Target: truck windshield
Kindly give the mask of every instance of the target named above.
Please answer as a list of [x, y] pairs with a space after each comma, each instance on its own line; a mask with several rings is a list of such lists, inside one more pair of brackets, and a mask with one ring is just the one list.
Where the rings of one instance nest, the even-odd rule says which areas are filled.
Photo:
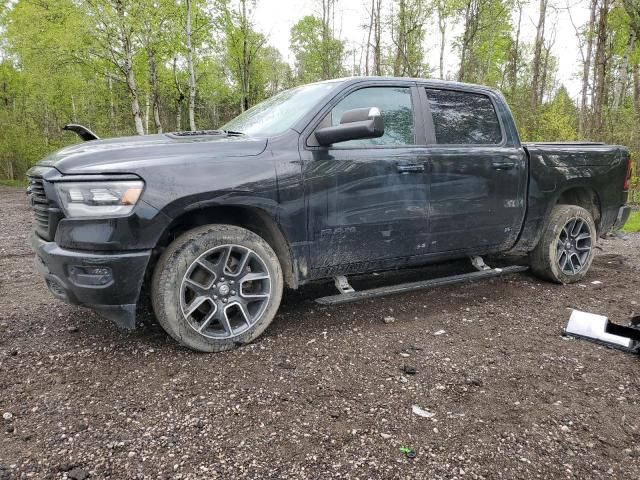
[[282, 133], [291, 127], [330, 91], [335, 88], [335, 82], [324, 82], [299, 87], [281, 92], [249, 109], [220, 128], [224, 130], [246, 134], [252, 136], [272, 136]]

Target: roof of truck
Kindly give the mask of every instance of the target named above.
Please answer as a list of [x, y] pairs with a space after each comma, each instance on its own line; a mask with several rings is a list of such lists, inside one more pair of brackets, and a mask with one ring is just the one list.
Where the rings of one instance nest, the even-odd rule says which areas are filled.
[[345, 84], [352, 83], [357, 83], [363, 81], [390, 82], [402, 81], [407, 82], [418, 82], [440, 87], [455, 88], [467, 90], [473, 90], [499, 92], [498, 90], [487, 86], [475, 84], [437, 79], [433, 79], [410, 77], [378, 76], [351, 76], [321, 81], [315, 83], [341, 83]]

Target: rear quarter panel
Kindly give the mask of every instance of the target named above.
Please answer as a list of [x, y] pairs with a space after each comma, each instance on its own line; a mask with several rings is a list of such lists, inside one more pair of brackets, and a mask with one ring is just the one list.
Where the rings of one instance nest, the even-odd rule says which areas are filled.
[[627, 193], [623, 191], [623, 186], [629, 152], [625, 147], [599, 144], [537, 144], [524, 144], [529, 156], [529, 173], [528, 206], [524, 226], [515, 250], [530, 251], [536, 246], [551, 210], [558, 202], [563, 193], [575, 188], [591, 190], [595, 193], [601, 215], [598, 225], [600, 235], [605, 234], [611, 229], [615, 221], [619, 207], [626, 202]]

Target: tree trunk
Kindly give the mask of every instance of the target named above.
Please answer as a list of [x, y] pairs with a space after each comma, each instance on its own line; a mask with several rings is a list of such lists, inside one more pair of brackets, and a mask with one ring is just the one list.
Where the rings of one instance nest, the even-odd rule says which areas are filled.
[[138, 93], [136, 83], [135, 77], [130, 58], [125, 66], [126, 72], [126, 83], [130, 93], [130, 98], [131, 110], [134, 121], [135, 128], [137, 135], [144, 135], [144, 128], [141, 116]]
[[600, 138], [602, 137], [603, 121], [603, 112], [606, 101], [606, 80], [608, 68], [607, 47], [608, 32], [607, 31], [610, 0], [603, 0], [599, 15], [596, 41], [595, 70], [594, 80], [595, 86], [594, 92], [593, 119], [593, 134]]
[[328, 42], [328, 33], [329, 11], [328, 13], [329, 5], [329, 0], [322, 0], [322, 32], [321, 36], [322, 48], [323, 55], [322, 56], [322, 71], [323, 79], [327, 79], [329, 74], [328, 73], [328, 56], [326, 50]]
[[382, 45], [381, 47], [382, 38], [381, 5], [382, 0], [376, 0], [376, 11], [374, 33], [374, 68], [373, 68], [375, 75], [380, 76], [382, 75]]
[[333, 35], [332, 24], [332, 20], [334, 12], [334, 5], [335, 0], [322, 0], [322, 22], [323, 26], [322, 31], [322, 63], [323, 79], [330, 79], [332, 76], [332, 68], [331, 61], [333, 57], [330, 46], [330, 40]]
[[444, 80], [444, 54], [445, 50], [446, 30], [445, 1], [446, 0], [439, 0], [437, 4], [438, 22], [438, 26], [440, 34], [440, 40], [439, 63], [439, 71], [440, 79]]
[[471, 40], [471, 27], [472, 17], [471, 12], [472, 2], [473, 1], [469, 0], [466, 5], [465, 12], [465, 22], [461, 52], [460, 59], [460, 64], [458, 76], [458, 81], [465, 81], [466, 77], [466, 70], [467, 52], [469, 44]]
[[111, 75], [107, 74], [108, 87], [109, 93], [109, 127], [111, 132], [114, 132], [115, 116], [115, 112], [113, 92], [113, 80]]
[[147, 91], [145, 94], [145, 109], [144, 118], [145, 134], [149, 134], [149, 130], [150, 108], [150, 101], [149, 94]]
[[583, 68], [580, 115], [579, 124], [579, 132], [581, 137], [586, 138], [588, 128], [588, 93], [591, 68], [591, 61], [593, 50], [593, 33], [595, 25], [597, 4], [598, 4], [598, 0], [591, 0], [589, 25], [587, 33], [587, 48]]
[[71, 95], [72, 116], [73, 122], [76, 123], [77, 123], [77, 112], [75, 100], [74, 95]]
[[[632, 69], [633, 85], [633, 94], [635, 115], [634, 132], [632, 143], [632, 147], [636, 152], [640, 151], [640, 61], [636, 55], [633, 59]], [[623, 4], [630, 20], [630, 26], [634, 39], [634, 44], [640, 40], [640, 9], [637, 4], [637, 1], [631, 0], [624, 0]]]
[[540, 81], [538, 102], [541, 103], [544, 101], [544, 96], [546, 92], [546, 89], [548, 77], [548, 69], [550, 54], [550, 47], [544, 49], [543, 54], [543, 59], [544, 57], [542, 68]]
[[7, 164], [7, 176], [9, 180], [15, 180], [15, 175], [14, 171], [13, 160], [11, 156], [7, 158], [6, 166]]
[[176, 89], [178, 94], [176, 100], [176, 131], [182, 131], [182, 112], [183, 104], [185, 97], [184, 93], [180, 84], [177, 73], [177, 57], [174, 57], [173, 65], [174, 79]]
[[186, 19], [186, 35], [187, 57], [187, 65], [189, 76], [189, 125], [191, 131], [196, 131], [195, 112], [196, 86], [196, 80], [193, 59], [194, 55], [192, 43], [192, 24], [191, 20], [192, 12], [192, 0], [186, 0], [186, 6], [187, 10]]
[[521, 24], [522, 20], [523, 8], [522, 4], [518, 4], [519, 12], [516, 36], [512, 54], [511, 63], [509, 71], [509, 79], [511, 95], [514, 97], [517, 86], [517, 76], [519, 64], [520, 46]]
[[[44, 143], [48, 146], [50, 141], [49, 120], [49, 114], [48, 103], [44, 103]], [[72, 103], [73, 101], [73, 95], [72, 97]]]
[[161, 124], [160, 113], [160, 96], [155, 55], [153, 48], [147, 48], [148, 55], [149, 67], [149, 77], [153, 100], [153, 115], [155, 128], [157, 133], [162, 133], [163, 129]]
[[371, 0], [370, 20], [368, 30], [366, 45], [365, 52], [365, 75], [369, 76], [370, 72], [369, 67], [370, 52], [371, 46], [371, 41], [372, 33], [374, 25], [375, 9], [375, 0]]
[[634, 93], [635, 121], [634, 128], [635, 132], [634, 137], [634, 148], [636, 152], [640, 151], [640, 66], [637, 61], [633, 63], [632, 73], [633, 77]]
[[632, 30], [629, 35], [629, 39], [625, 51], [620, 68], [620, 77], [617, 83], [617, 87], [614, 87], [613, 109], [616, 110], [623, 102], [628, 85], [628, 81], [630, 61], [630, 56], [635, 48], [635, 32]]
[[243, 47], [241, 81], [241, 93], [242, 97], [241, 102], [241, 110], [244, 111], [249, 108], [249, 77], [250, 61], [248, 49], [248, 36], [249, 32], [247, 19], [246, 6], [246, 0], [241, 0], [242, 13], [241, 11], [241, 24]]
[[394, 63], [394, 76], [402, 76], [406, 73], [405, 62], [402, 61], [405, 54], [406, 42], [406, 17], [405, 0], [399, 0], [398, 25], [398, 30], [396, 44], [396, 51]]
[[547, 0], [540, 0], [539, 13], [539, 19], [536, 30], [536, 36], [534, 46], [534, 56], [532, 66], [532, 83], [531, 104], [534, 108], [538, 106], [541, 101], [540, 94], [540, 81], [542, 72], [541, 71], [543, 60], [543, 51], [545, 31], [545, 26], [547, 6]]
[[126, 15], [122, 1], [118, 0], [116, 3], [116, 11], [121, 23], [119, 27], [120, 31], [120, 39], [122, 47], [122, 65], [115, 63], [123, 74], [130, 94], [130, 104], [136, 132], [139, 135], [144, 135], [144, 129], [142, 121], [138, 93], [133, 65], [133, 56], [131, 40], [131, 33], [127, 27], [126, 19]]

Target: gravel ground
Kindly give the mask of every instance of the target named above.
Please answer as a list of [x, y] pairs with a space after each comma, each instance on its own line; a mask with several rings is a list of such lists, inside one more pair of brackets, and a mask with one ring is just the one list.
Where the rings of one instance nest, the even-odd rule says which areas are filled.
[[[582, 341], [562, 339], [559, 332], [574, 307], [626, 322], [634, 309], [639, 310], [640, 234], [603, 241], [588, 278], [580, 285], [560, 286], [543, 283], [526, 274], [367, 301], [344, 306], [320, 307], [312, 299], [332, 291], [328, 285], [311, 286], [287, 295], [279, 315], [263, 337], [251, 345], [232, 352], [213, 355], [195, 354], [178, 346], [154, 325], [127, 334], [88, 310], [55, 301], [35, 273], [27, 238], [31, 220], [23, 191], [0, 186], [0, 413], [0, 478], [185, 478], [460, 478], [640, 478], [639, 358]], [[411, 412], [414, 405], [434, 415], [428, 419]], [[418, 453], [412, 460], [399, 451], [403, 446]]]

